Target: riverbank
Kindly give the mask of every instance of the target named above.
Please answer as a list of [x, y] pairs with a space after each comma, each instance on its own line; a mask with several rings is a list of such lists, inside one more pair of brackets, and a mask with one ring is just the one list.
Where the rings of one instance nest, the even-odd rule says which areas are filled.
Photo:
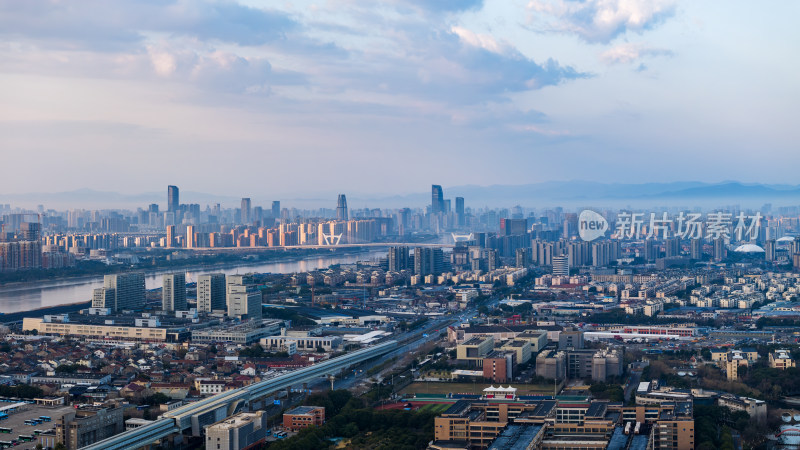
[[[300, 254], [296, 252], [280, 254], [265, 260], [256, 258], [239, 258], [235, 261], [223, 261], [216, 263], [196, 263], [167, 267], [136, 267], [127, 270], [136, 270], [144, 272], [147, 290], [161, 287], [161, 274], [185, 271], [188, 282], [195, 281], [200, 274], [212, 272], [219, 272], [231, 275], [242, 273], [263, 273], [286, 274], [311, 271], [337, 264], [347, 264], [374, 259], [385, 255], [384, 251], [373, 248], [354, 248], [331, 250], [316, 250]], [[91, 299], [92, 290], [103, 285], [103, 275], [94, 275], [36, 282], [21, 283], [0, 287], [0, 313], [11, 314], [35, 311], [40, 316], [44, 308], [73, 307], [70, 305], [83, 305]], [[0, 316], [0, 321], [6, 320]]]
[[[230, 261], [210, 262], [190, 262], [186, 264], [150, 269], [146, 267], [117, 265], [108, 267], [112, 269], [106, 272], [78, 275], [54, 276], [26, 281], [0, 282], [0, 295], [5, 292], [13, 292], [14, 288], [27, 289], [33, 283], [39, 283], [39, 287], [45, 288], [58, 285], [79, 284], [101, 280], [107, 275], [133, 271], [144, 271], [148, 276], [165, 274], [183, 270], [209, 270], [230, 269], [257, 264], [267, 264], [277, 262], [296, 262], [329, 256], [334, 257], [373, 252], [375, 248], [363, 248], [321, 249], [299, 250], [303, 252], [313, 252], [309, 254], [302, 254], [276, 255], [272, 258], [264, 259], [251, 259], [235, 262]], [[244, 258], [254, 255], [260, 256], [264, 253], [248, 253], [240, 255]]]

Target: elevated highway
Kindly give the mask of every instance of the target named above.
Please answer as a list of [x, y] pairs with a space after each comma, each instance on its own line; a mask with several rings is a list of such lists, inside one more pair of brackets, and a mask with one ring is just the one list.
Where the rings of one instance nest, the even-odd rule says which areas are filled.
[[397, 348], [398, 341], [389, 341], [335, 358], [264, 381], [222, 393], [175, 409], [164, 414], [152, 423], [114, 436], [82, 448], [92, 450], [113, 450], [134, 449], [146, 446], [176, 433], [183, 433], [200, 436], [204, 427], [237, 413], [260, 407], [264, 398], [276, 392], [321, 376], [332, 375], [345, 368], [388, 353]]

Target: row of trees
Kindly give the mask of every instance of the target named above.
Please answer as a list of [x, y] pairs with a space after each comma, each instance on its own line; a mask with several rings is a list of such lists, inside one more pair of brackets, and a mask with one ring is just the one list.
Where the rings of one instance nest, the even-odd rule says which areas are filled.
[[387, 410], [379, 411], [366, 407], [363, 400], [352, 396], [351, 392], [344, 390], [338, 390], [309, 396], [304, 403], [308, 405], [325, 406], [328, 419], [324, 426], [306, 428], [293, 437], [282, 441], [278, 441], [267, 445], [270, 450], [328, 449], [336, 438], [350, 439], [347, 448], [360, 449], [411, 450], [425, 447], [433, 437], [433, 422], [436, 412], [416, 412], [397, 410]]

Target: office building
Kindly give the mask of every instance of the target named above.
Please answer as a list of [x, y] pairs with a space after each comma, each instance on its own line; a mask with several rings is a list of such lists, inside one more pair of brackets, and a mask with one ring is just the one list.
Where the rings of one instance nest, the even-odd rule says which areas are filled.
[[55, 420], [56, 440], [64, 444], [67, 450], [75, 450], [90, 445], [124, 431], [123, 407], [107, 406], [81, 406], [67, 412], [59, 419]]
[[455, 197], [455, 211], [457, 219], [457, 225], [462, 228], [465, 224], [465, 218], [464, 197]]
[[186, 290], [185, 273], [175, 273], [173, 274], [165, 274], [162, 278], [162, 310], [168, 312], [183, 311], [187, 310]]
[[144, 274], [139, 272], [133, 272], [129, 273], [108, 275], [104, 275], [104, 288], [108, 290], [113, 290], [113, 303], [105, 306], [115, 312], [125, 310], [130, 310], [134, 311], [144, 309], [145, 303], [145, 285]]
[[528, 226], [527, 223], [527, 219], [518, 219], [500, 218], [500, 236], [522, 235], [526, 234]]
[[179, 189], [177, 186], [169, 185], [168, 187], [167, 200], [168, 206], [167, 210], [170, 212], [177, 212], [179, 208], [180, 204], [179, 199]]
[[432, 196], [431, 213], [433, 214], [444, 213], [444, 205], [443, 190], [440, 185], [432, 185]]
[[779, 349], [769, 353], [769, 366], [774, 369], [785, 370], [789, 368], [795, 367], [795, 363], [789, 351], [784, 349]]
[[553, 256], [552, 259], [552, 274], [555, 276], [569, 276], [570, 269], [568, 256]]
[[325, 408], [318, 406], [299, 406], [283, 414], [283, 428], [293, 431], [297, 431], [312, 426], [320, 426], [324, 424], [325, 420]]
[[199, 312], [226, 311], [226, 286], [225, 275], [222, 273], [215, 273], [213, 274], [206, 274], [198, 276], [197, 287], [197, 308]]
[[337, 200], [336, 217], [338, 221], [348, 221], [348, 211], [346, 198], [345, 194], [340, 194]]
[[262, 316], [262, 307], [261, 292], [256, 287], [253, 282], [252, 276], [248, 275], [234, 275], [226, 277], [226, 291], [227, 313], [229, 317], [235, 317], [241, 319], [260, 319]]
[[228, 343], [239, 344], [247, 346], [257, 343], [264, 338], [277, 335], [286, 325], [285, 321], [274, 319], [266, 319], [262, 320], [250, 320], [234, 326], [224, 322], [222, 325], [194, 330], [191, 333], [191, 341], [194, 343], [204, 344], [215, 343]]
[[584, 335], [583, 331], [577, 330], [571, 330], [567, 329], [562, 331], [559, 334], [559, 341], [558, 350], [567, 350], [584, 349]]
[[483, 359], [485, 358], [491, 353], [494, 347], [494, 338], [490, 336], [475, 336], [457, 345], [457, 358], [459, 362], [465, 362], [472, 366], [482, 367]]
[[252, 220], [251, 217], [251, 198], [241, 198], [241, 206], [240, 210], [241, 216], [241, 223], [246, 224], [250, 224]]
[[93, 290], [92, 304], [92, 308], [113, 309], [115, 301], [115, 290], [108, 288], [97, 288]]
[[234, 415], [205, 428], [205, 448], [211, 450], [211, 449], [222, 450], [241, 450], [249, 448], [254, 448], [258, 445], [264, 442], [267, 436], [267, 415], [265, 411], [257, 411], [252, 413], [242, 412]]
[[509, 382], [513, 377], [513, 370], [517, 363], [517, 350], [511, 351], [493, 351], [482, 360], [483, 377], [496, 383], [502, 383]]
[[281, 206], [280, 201], [273, 201], [271, 207], [271, 213], [273, 218], [278, 219], [280, 218], [281, 214]]

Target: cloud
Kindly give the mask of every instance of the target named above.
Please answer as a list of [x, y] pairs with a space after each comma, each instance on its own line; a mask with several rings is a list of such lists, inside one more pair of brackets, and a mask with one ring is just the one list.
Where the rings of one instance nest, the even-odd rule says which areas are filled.
[[483, 0], [402, 0], [405, 2], [435, 12], [460, 12], [470, 10], [480, 9], [483, 5]]
[[609, 65], [620, 64], [627, 64], [635, 62], [645, 57], [652, 56], [672, 56], [673, 52], [667, 49], [649, 47], [641, 44], [626, 43], [614, 47], [604, 52], [600, 56], [600, 60], [604, 63]]
[[531, 15], [530, 20], [533, 28], [542, 31], [551, 31], [576, 34], [584, 40], [591, 43], [606, 43], [627, 31], [640, 32], [651, 28], [675, 14], [676, 0], [531, 0], [528, 6]]
[[256, 45], [285, 39], [287, 33], [297, 28], [298, 24], [290, 15], [282, 11], [254, 8], [231, 2], [208, 0], [180, 0], [168, 3], [127, 1], [107, 2], [100, 0], [86, 0], [78, 2], [55, 2], [44, 0], [31, 0], [22, 2], [0, 2], [0, 35], [9, 38], [28, 38], [37, 41], [47, 41], [49, 46], [57, 45], [65, 49], [74, 48], [115, 51], [146, 40], [148, 33], [165, 33], [174, 37], [184, 37], [245, 45]]
[[506, 43], [500, 43], [491, 36], [486, 34], [478, 34], [459, 26], [452, 26], [450, 31], [455, 34], [464, 42], [475, 47], [477, 47], [496, 53], [500, 54], [504, 53], [508, 46]]

